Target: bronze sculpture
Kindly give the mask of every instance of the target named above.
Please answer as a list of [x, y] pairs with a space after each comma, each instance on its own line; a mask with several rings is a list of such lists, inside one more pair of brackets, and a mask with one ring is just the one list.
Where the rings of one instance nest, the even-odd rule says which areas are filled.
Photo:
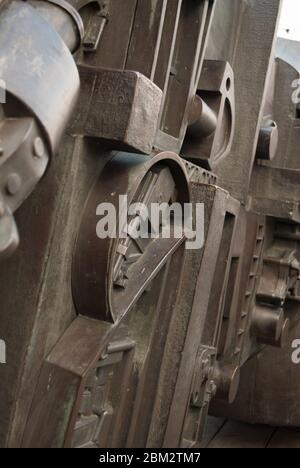
[[[1, 110], [0, 199], [0, 272], [1, 294], [0, 330], [7, 347], [7, 364], [0, 367], [0, 446], [17, 447], [199, 447], [208, 413], [240, 420], [299, 427], [298, 372], [292, 357], [292, 344], [299, 336], [299, 255], [298, 134], [299, 104], [292, 99], [292, 85], [299, 77], [299, 67], [282, 44], [274, 50], [280, 1], [200, 0], [81, 0], [3, 0], [0, 4], [0, 79], [7, 96]], [[137, 243], [132, 238], [100, 240], [95, 236], [97, 203], [114, 201], [125, 193], [131, 201], [205, 204], [205, 243], [202, 249], [187, 251], [184, 238]]]

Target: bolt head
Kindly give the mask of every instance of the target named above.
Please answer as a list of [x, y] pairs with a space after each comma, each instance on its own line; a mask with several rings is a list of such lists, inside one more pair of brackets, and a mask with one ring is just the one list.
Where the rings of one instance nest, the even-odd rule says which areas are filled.
[[45, 148], [43, 140], [39, 137], [36, 137], [34, 141], [33, 149], [34, 153], [34, 156], [38, 157], [36, 158], [41, 158], [44, 156], [45, 152]]
[[275, 157], [277, 152], [279, 136], [278, 129], [276, 122], [271, 122], [268, 126], [261, 128], [259, 136], [256, 158], [262, 160], [267, 160], [272, 161]]
[[6, 190], [9, 195], [13, 196], [17, 194], [21, 188], [22, 182], [20, 177], [17, 173], [13, 173], [8, 176], [6, 183]]

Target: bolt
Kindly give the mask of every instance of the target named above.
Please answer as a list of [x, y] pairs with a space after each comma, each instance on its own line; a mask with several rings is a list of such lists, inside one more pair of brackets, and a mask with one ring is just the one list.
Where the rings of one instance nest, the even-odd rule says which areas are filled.
[[38, 158], [42, 158], [44, 155], [45, 151], [45, 147], [43, 141], [40, 137], [36, 137], [34, 141], [33, 149], [34, 153], [34, 155]]
[[12, 196], [16, 195], [19, 191], [21, 187], [22, 184], [21, 179], [19, 175], [15, 173], [13, 173], [8, 176], [6, 184], [6, 190], [8, 194]]

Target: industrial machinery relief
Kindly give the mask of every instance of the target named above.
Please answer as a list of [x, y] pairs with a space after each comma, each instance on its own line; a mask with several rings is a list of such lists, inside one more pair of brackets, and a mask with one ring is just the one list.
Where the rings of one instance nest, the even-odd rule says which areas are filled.
[[[281, 0], [0, 0], [0, 419], [0, 447], [153, 448], [201, 448], [208, 415], [273, 426], [300, 427], [300, 156], [300, 106], [299, 102], [300, 58], [292, 41], [276, 40]], [[126, 236], [97, 236], [101, 204], [117, 206], [121, 196], [130, 203], [148, 209], [154, 204], [164, 206], [170, 216], [155, 229], [147, 219], [148, 237], [132, 235], [140, 227], [141, 213], [126, 212]], [[189, 229], [178, 231], [180, 215], [174, 214], [175, 204], [181, 213], [191, 205]], [[187, 245], [200, 230], [198, 207], [203, 206], [201, 240], [194, 249]], [[120, 233], [119, 217], [111, 229]]]

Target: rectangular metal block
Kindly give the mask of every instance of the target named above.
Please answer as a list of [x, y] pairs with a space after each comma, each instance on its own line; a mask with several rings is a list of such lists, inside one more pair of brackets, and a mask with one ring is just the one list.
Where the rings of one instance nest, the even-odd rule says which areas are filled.
[[158, 120], [162, 101], [162, 91], [150, 80], [138, 72], [102, 69], [80, 65], [79, 69], [82, 83], [81, 98], [75, 113], [75, 121], [72, 126], [71, 131], [75, 134], [99, 139], [116, 149], [129, 150], [134, 152], [147, 154], [151, 153], [158, 124]]

